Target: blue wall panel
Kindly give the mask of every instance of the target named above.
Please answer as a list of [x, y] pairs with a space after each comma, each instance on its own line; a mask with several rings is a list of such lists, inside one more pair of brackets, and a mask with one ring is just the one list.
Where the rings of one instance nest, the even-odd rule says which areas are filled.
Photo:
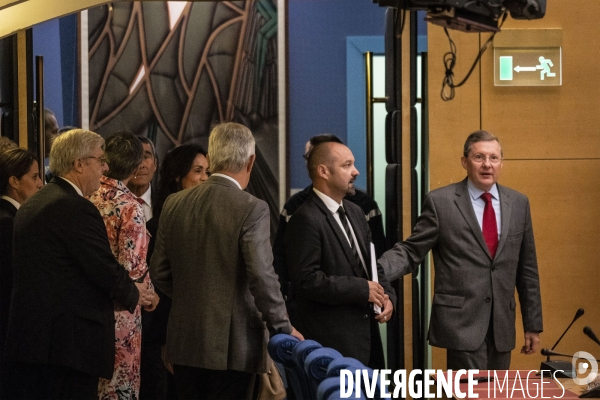
[[44, 56], [44, 96], [45, 108], [51, 109], [55, 113], [59, 126], [63, 126], [63, 96], [62, 87], [61, 64], [60, 35], [59, 19], [53, 19], [48, 21], [34, 26], [32, 31], [34, 71], [35, 78], [35, 56]]
[[305, 142], [312, 136], [321, 133], [333, 133], [347, 141], [346, 50], [346, 37], [351, 36], [383, 36], [385, 8], [381, 7], [369, 0], [289, 0], [288, 8], [289, 18], [288, 26], [289, 80], [290, 161], [291, 188], [303, 188], [310, 183], [302, 157]]

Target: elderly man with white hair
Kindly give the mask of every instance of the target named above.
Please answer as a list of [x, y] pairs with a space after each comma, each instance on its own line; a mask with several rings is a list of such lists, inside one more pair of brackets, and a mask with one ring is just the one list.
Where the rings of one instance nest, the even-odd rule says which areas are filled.
[[56, 139], [50, 153], [50, 169], [55, 178], [24, 203], [16, 215], [14, 225], [13, 291], [8, 326], [6, 356], [14, 365], [14, 381], [18, 398], [97, 398], [98, 377], [112, 378], [115, 353], [114, 307], [133, 312], [137, 304], [149, 305], [153, 293], [140, 284], [137, 288], [125, 269], [118, 264], [111, 251], [104, 223], [96, 207], [85, 198], [99, 188], [101, 174], [108, 169], [104, 155], [104, 139], [94, 132], [78, 129], [67, 132]]
[[157, 238], [150, 268], [154, 284], [172, 299], [172, 307], [167, 329], [166, 360], [172, 364], [179, 398], [209, 399], [226, 398], [246, 398], [246, 393], [251, 391], [254, 375], [267, 371], [266, 345], [270, 335], [282, 332], [302, 338], [289, 322], [277, 278], [273, 268], [269, 229], [269, 210], [267, 204], [242, 190], [247, 186], [255, 159], [255, 142], [249, 128], [236, 123], [226, 123], [215, 126], [209, 138], [208, 158], [212, 174], [204, 184], [171, 195], [166, 201], [160, 218]]

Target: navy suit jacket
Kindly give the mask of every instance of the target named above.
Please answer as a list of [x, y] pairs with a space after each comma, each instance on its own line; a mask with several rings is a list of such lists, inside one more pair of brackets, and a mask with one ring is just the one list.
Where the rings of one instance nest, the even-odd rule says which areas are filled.
[[8, 320], [8, 315], [12, 286], [12, 244], [14, 219], [17, 211], [16, 207], [11, 203], [4, 199], [0, 199], [0, 358], [4, 357], [4, 345], [6, 337], [6, 331]]
[[68, 182], [60, 178], [54, 179], [34, 195], [19, 209], [14, 221], [14, 269], [12, 301], [9, 316], [7, 344], [7, 358], [14, 361], [35, 364], [66, 366], [85, 373], [110, 379], [113, 375], [115, 347], [114, 301], [133, 313], [138, 301], [139, 293], [127, 272], [116, 260], [111, 251], [104, 223], [96, 207], [87, 199], [79, 195]]

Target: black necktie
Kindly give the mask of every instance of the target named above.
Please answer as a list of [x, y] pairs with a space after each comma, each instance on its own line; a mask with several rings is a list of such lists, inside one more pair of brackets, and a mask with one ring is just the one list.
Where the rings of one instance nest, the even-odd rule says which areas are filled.
[[339, 215], [340, 219], [348, 238], [354, 256], [358, 264], [362, 268], [362, 264], [359, 257], [358, 250], [355, 245], [352, 234], [346, 214], [344, 209], [341, 205], [337, 211]]

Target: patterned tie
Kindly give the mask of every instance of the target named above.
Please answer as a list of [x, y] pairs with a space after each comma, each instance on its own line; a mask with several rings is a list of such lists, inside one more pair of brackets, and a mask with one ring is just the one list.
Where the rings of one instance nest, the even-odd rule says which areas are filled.
[[337, 211], [339, 215], [340, 220], [350, 242], [350, 246], [352, 250], [354, 256], [359, 266], [362, 266], [358, 252], [358, 251], [354, 243], [353, 237], [350, 228], [349, 223], [344, 209], [341, 205]]
[[481, 194], [481, 198], [485, 201], [485, 206], [483, 215], [482, 230], [484, 238], [489, 250], [491, 257], [494, 259], [498, 244], [498, 233], [497, 228], [496, 215], [491, 201], [492, 195], [488, 192]]

